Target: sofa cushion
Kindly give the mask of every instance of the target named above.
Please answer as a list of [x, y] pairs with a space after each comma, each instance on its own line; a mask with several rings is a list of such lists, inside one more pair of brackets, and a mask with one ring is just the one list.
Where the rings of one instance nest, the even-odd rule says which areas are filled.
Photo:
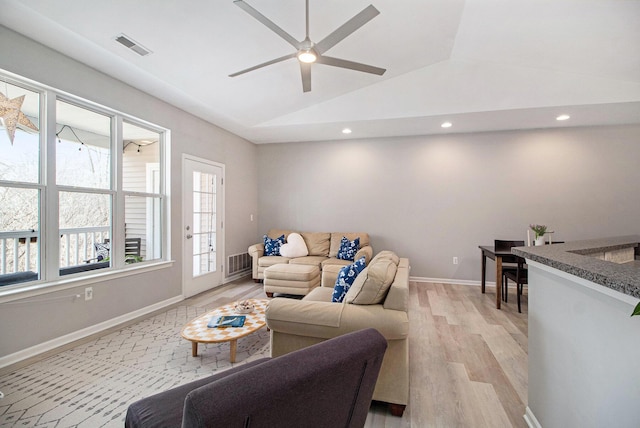
[[289, 234], [293, 232], [293, 231], [285, 229], [270, 229], [267, 233], [267, 235], [271, 238], [276, 238], [281, 236], [282, 235], [286, 236], [285, 237], [285, 242], [289, 235]]
[[294, 258], [289, 261], [290, 264], [300, 264], [317, 266], [320, 270], [323, 262], [328, 259], [323, 256], [313, 256], [309, 255], [309, 256]]
[[337, 254], [337, 258], [339, 259], [353, 261], [355, 256], [357, 252], [360, 248], [360, 238], [358, 237], [354, 240], [350, 240], [345, 237], [341, 238], [341, 244]]
[[[322, 267], [323, 271], [327, 266], [336, 266], [339, 268], [349, 265], [351, 262], [346, 260], [342, 260], [335, 258], [325, 258], [322, 262]], [[365, 258], [365, 263], [366, 261], [366, 256]], [[362, 257], [358, 257], [358, 259], [360, 258]]]
[[344, 267], [341, 269], [335, 282], [332, 302], [342, 302], [352, 284], [360, 272], [365, 268], [366, 264], [365, 258], [363, 257], [352, 264]]
[[308, 282], [319, 278], [320, 274], [319, 270], [316, 266], [296, 264], [277, 264], [266, 268], [264, 272], [265, 280], [265, 284], [267, 279], [271, 279], [296, 282]]
[[370, 263], [358, 276], [349, 290], [345, 298], [347, 303], [363, 305], [371, 305], [383, 302], [396, 274], [399, 259], [397, 255], [390, 251], [382, 251], [372, 259]]
[[304, 240], [308, 250], [310, 256], [319, 256], [328, 257], [330, 244], [330, 233], [316, 232], [302, 232], [301, 234]]
[[291, 258], [307, 256], [308, 252], [306, 245], [301, 235], [297, 233], [291, 233], [287, 238], [287, 242], [280, 247], [280, 255]]
[[279, 256], [263, 256], [258, 259], [258, 266], [264, 268], [275, 265], [275, 264], [288, 263], [290, 259], [285, 257]]
[[280, 252], [280, 248], [285, 242], [285, 237], [286, 236], [282, 235], [276, 238], [271, 238], [267, 235], [264, 235], [263, 240], [264, 238], [264, 248], [265, 246], [264, 255], [267, 256], [277, 256], [281, 255]]
[[330, 244], [329, 257], [336, 258], [343, 237], [345, 237], [349, 240], [354, 240], [359, 237], [360, 241], [360, 247], [361, 249], [370, 245], [369, 234], [362, 232], [332, 232], [330, 238]]

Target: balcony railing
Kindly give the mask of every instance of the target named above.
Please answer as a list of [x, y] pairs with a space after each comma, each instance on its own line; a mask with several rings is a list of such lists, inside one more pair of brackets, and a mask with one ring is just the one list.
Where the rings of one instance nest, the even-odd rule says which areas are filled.
[[[0, 232], [0, 274], [5, 274], [29, 271], [38, 272], [38, 232], [33, 230], [24, 231]], [[60, 268], [74, 266], [92, 261], [96, 258], [94, 244], [105, 242], [109, 237], [109, 226], [103, 227], [89, 227], [60, 229]]]

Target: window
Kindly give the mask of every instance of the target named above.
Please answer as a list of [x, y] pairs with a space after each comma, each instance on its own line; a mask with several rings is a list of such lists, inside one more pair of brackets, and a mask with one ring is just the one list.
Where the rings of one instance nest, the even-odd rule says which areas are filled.
[[[40, 175], [41, 140], [40, 117], [41, 93], [7, 80], [0, 83], [0, 91], [3, 101], [11, 100], [12, 111], [4, 111], [0, 129], [0, 285], [37, 280], [40, 276], [40, 210], [43, 188]], [[13, 126], [8, 119], [9, 115], [13, 115]]]
[[[163, 260], [166, 252], [163, 242], [167, 227], [164, 213], [166, 209], [164, 161], [164, 148], [167, 143], [165, 130], [100, 106], [0, 74], [0, 91], [11, 103], [0, 125], [0, 294], [4, 286], [17, 287], [34, 281], [51, 282], [69, 275], [80, 277], [92, 274], [97, 269], [123, 269], [152, 260]], [[41, 113], [55, 118], [55, 129], [47, 129], [40, 117]], [[19, 118], [12, 143], [11, 138], [12, 125], [8, 119], [12, 115]], [[19, 107], [15, 99], [23, 99]], [[54, 102], [45, 102], [53, 97]]]
[[[122, 179], [125, 199], [124, 207], [125, 221], [125, 238], [129, 243], [125, 257], [126, 263], [134, 263], [141, 260], [152, 260], [162, 258], [162, 212], [161, 208], [162, 204], [160, 160], [160, 150], [162, 138], [161, 133], [124, 121], [123, 126], [123, 175]], [[138, 239], [141, 245], [137, 254], [133, 250]]]
[[56, 172], [55, 182], [57, 191], [59, 236], [60, 234], [58, 265], [60, 275], [76, 274], [84, 268], [96, 268], [92, 263], [101, 262], [100, 268], [110, 267], [110, 239], [112, 228], [112, 216], [111, 165], [112, 117], [57, 99], [56, 104], [56, 142], [55, 146]]

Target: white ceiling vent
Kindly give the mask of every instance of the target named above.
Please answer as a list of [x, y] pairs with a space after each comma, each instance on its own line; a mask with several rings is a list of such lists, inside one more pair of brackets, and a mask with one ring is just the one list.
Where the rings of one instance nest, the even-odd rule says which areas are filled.
[[140, 44], [132, 39], [128, 36], [124, 34], [120, 34], [122, 35], [117, 36], [115, 40], [124, 46], [132, 50], [141, 56], [145, 56], [151, 53], [151, 51], [144, 47]]

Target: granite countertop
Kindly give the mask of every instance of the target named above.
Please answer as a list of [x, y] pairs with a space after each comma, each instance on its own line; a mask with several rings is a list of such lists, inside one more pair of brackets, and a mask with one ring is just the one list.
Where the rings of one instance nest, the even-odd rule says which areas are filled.
[[627, 236], [570, 242], [550, 245], [526, 247], [517, 247], [512, 249], [513, 253], [519, 256], [554, 268], [634, 297], [640, 298], [640, 265], [636, 262], [620, 264], [599, 259], [588, 254], [591, 254], [638, 246], [640, 242], [640, 235]]

